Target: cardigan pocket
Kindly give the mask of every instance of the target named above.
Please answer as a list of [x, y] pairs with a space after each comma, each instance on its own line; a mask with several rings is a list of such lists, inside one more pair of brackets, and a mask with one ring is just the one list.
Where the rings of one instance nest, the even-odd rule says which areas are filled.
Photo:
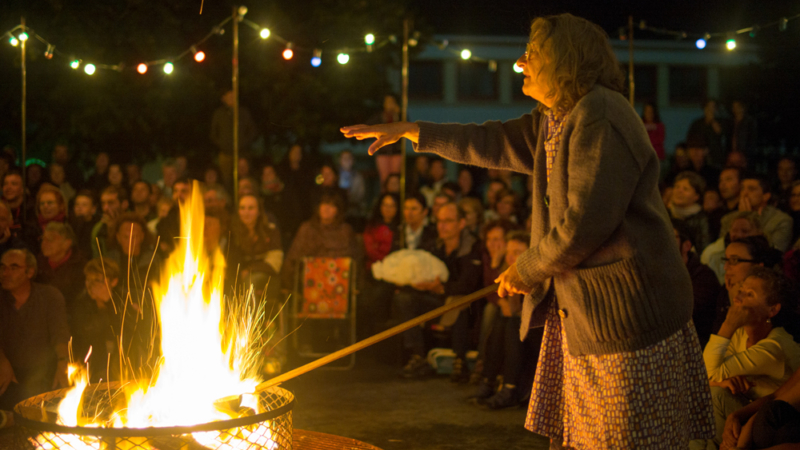
[[573, 270], [558, 277], [556, 291], [559, 305], [563, 310], [562, 318], [571, 350], [587, 354], [614, 352], [615, 343], [622, 344], [638, 337], [653, 329], [657, 321], [653, 306], [655, 301], [654, 290], [646, 278], [640, 261], [635, 256], [612, 263], [590, 268]]

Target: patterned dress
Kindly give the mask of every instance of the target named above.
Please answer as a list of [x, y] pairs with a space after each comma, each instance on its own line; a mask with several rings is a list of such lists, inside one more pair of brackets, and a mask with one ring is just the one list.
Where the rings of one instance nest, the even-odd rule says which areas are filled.
[[[569, 353], [565, 332], [561, 324], [556, 299], [549, 310], [525, 426], [529, 431], [549, 437], [566, 448], [585, 449], [664, 449], [687, 448], [689, 440], [714, 438], [714, 422], [707, 376], [695, 328], [691, 321], [682, 329], [662, 341], [641, 350], [603, 355], [574, 356]], [[548, 111], [548, 135], [545, 143], [548, 183], [551, 168], [559, 145], [561, 132], [566, 114], [557, 116]]]

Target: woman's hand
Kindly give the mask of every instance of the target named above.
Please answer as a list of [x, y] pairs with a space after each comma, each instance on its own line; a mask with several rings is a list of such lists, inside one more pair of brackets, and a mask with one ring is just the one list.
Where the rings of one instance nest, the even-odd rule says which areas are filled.
[[524, 282], [519, 274], [516, 264], [513, 264], [494, 281], [500, 284], [497, 292], [499, 297], [504, 298], [510, 295], [519, 294], [527, 294], [531, 292], [532, 288], [526, 284]]
[[369, 146], [368, 153], [372, 155], [383, 147], [394, 143], [403, 138], [406, 138], [417, 144], [419, 140], [419, 127], [416, 123], [402, 122], [395, 123], [374, 125], [358, 125], [343, 127], [339, 130], [347, 137], [354, 137], [359, 140], [374, 138], [377, 140]]
[[742, 376], [735, 376], [722, 381], [719, 385], [726, 388], [734, 395], [743, 394], [747, 392], [753, 385], [746, 377]]
[[752, 309], [744, 306], [739, 303], [734, 303], [729, 309], [727, 313], [726, 318], [718, 334], [718, 335], [727, 339], [730, 339], [738, 328], [740, 328], [750, 322], [752, 313]]

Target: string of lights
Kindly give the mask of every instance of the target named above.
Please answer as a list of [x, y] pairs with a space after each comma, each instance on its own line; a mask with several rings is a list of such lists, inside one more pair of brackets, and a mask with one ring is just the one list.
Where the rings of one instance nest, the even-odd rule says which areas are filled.
[[[73, 54], [65, 52], [27, 26], [18, 25], [3, 34], [3, 39], [13, 46], [19, 46], [20, 42], [35, 39], [45, 46], [44, 57], [49, 60], [55, 56], [68, 61], [69, 66], [76, 71], [82, 67], [86, 75], [93, 75], [98, 70], [108, 70], [120, 72], [133, 69], [144, 76], [152, 67], [160, 67], [165, 74], [170, 75], [175, 71], [175, 64], [191, 55], [196, 63], [202, 63], [207, 57], [201, 46], [212, 37], [224, 35], [226, 28], [235, 17], [229, 16], [213, 27], [209, 33], [180, 53], [169, 57], [144, 61], [129, 65], [121, 62], [117, 64], [102, 64], [78, 57]], [[254, 30], [262, 40], [273, 40], [284, 46], [281, 56], [287, 61], [291, 60], [298, 54], [310, 55], [310, 64], [314, 67], [320, 67], [323, 62], [323, 49], [300, 46], [293, 42], [254, 22], [244, 18], [248, 8], [243, 6], [239, 8], [236, 20]], [[389, 35], [379, 40], [373, 33], [365, 34], [363, 43], [356, 46], [344, 47], [325, 53], [334, 55], [338, 64], [345, 65], [350, 61], [352, 54], [369, 53], [398, 42], [397, 35]], [[474, 56], [468, 48], [458, 49], [450, 48], [447, 40], [432, 42], [438, 47], [460, 57], [462, 60], [486, 63], [490, 71], [496, 71], [498, 62]], [[409, 39], [409, 46], [414, 47], [419, 44], [421, 34], [417, 30]], [[515, 66], [515, 72], [519, 69]]]
[[[705, 32], [701, 33], [667, 29], [650, 26], [643, 20], [638, 21], [638, 29], [649, 31], [656, 34], [672, 36], [678, 39], [692, 39], [696, 38], [695, 45], [698, 49], [704, 49], [711, 39], [725, 39], [725, 45], [727, 49], [731, 51], [735, 49], [737, 45], [736, 37], [745, 34], [754, 39], [757, 34], [766, 29], [775, 27], [782, 32], [787, 30], [789, 22], [800, 19], [800, 14], [792, 16], [783, 17], [767, 23], [749, 26], [749, 27], [723, 32]], [[627, 26], [619, 27], [620, 39], [625, 40], [627, 37]]]

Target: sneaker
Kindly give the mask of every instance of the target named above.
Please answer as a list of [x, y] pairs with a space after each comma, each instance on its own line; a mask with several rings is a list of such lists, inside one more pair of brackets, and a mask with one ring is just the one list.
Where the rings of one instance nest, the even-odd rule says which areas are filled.
[[402, 376], [405, 378], [419, 378], [427, 376], [432, 373], [432, 369], [424, 358], [419, 355], [413, 355], [403, 369]]
[[467, 383], [470, 376], [465, 363], [464, 359], [460, 358], [456, 358], [453, 360], [452, 371], [450, 377], [450, 381], [454, 383]]
[[484, 404], [486, 400], [493, 396], [496, 392], [495, 388], [489, 380], [488, 378], [482, 378], [478, 387], [476, 394], [469, 399], [479, 404]]
[[519, 403], [516, 393], [516, 388], [509, 388], [504, 386], [501, 390], [485, 401], [485, 405], [490, 409], [497, 410], [515, 406]]

